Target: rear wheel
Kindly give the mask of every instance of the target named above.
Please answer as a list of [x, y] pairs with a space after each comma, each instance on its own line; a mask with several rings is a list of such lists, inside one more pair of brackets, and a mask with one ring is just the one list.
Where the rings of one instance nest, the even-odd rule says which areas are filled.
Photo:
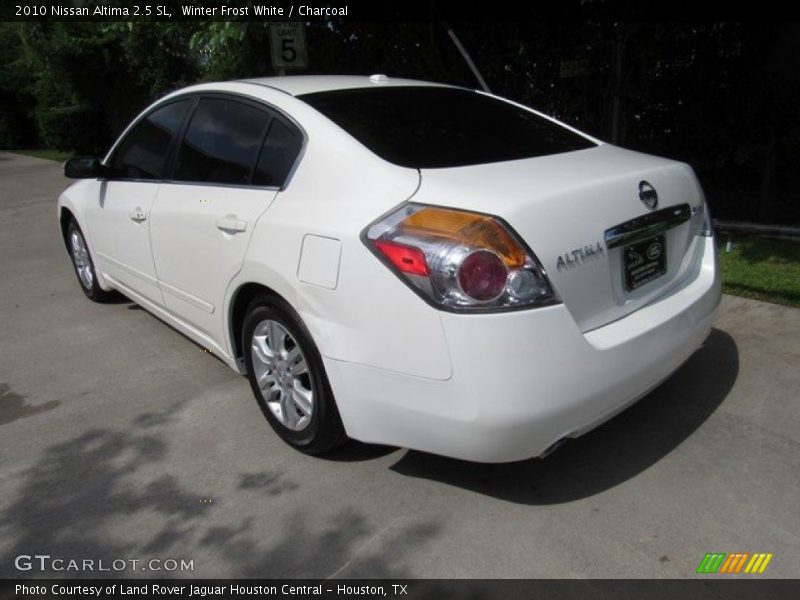
[[99, 287], [94, 264], [89, 251], [88, 246], [81, 230], [75, 221], [71, 221], [67, 227], [67, 245], [74, 269], [82, 290], [89, 299], [96, 302], [106, 302], [114, 297], [113, 292], [108, 292]]
[[307, 329], [298, 316], [286, 303], [266, 295], [256, 298], [250, 305], [243, 325], [243, 346], [249, 382], [261, 409], [271, 426], [282, 439], [299, 450], [311, 454], [319, 454], [342, 444], [346, 439], [342, 424], [320, 355]]

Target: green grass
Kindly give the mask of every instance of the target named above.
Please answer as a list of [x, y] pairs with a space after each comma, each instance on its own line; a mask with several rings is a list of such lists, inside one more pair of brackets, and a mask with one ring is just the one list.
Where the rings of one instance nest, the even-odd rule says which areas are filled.
[[64, 162], [74, 154], [71, 152], [66, 152], [50, 149], [13, 149], [7, 151], [14, 153], [38, 158], [60, 162]]
[[800, 244], [786, 241], [752, 238], [733, 239], [733, 250], [729, 253], [725, 251], [726, 238], [723, 234], [719, 240], [724, 292], [736, 295], [800, 308]]

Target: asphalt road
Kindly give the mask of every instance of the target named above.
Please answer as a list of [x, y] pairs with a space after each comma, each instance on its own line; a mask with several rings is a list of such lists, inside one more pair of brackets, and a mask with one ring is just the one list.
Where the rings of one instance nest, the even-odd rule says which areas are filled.
[[[325, 458], [309, 458], [286, 447], [268, 428], [244, 380], [192, 342], [132, 303], [96, 305], [83, 298], [56, 228], [55, 201], [66, 182], [57, 163], [0, 152], [0, 577], [37, 575], [14, 568], [17, 555], [44, 554], [67, 559], [181, 559], [193, 561], [194, 571], [172, 574], [199, 577], [668, 577], [691, 577], [706, 552], [771, 552], [775, 555], [763, 577], [800, 577], [800, 311], [726, 296], [715, 327], [705, 346], [665, 384], [620, 416], [547, 458], [500, 466], [477, 465], [399, 449], [352, 444]], [[152, 576], [164, 573], [128, 571], [124, 575]]]

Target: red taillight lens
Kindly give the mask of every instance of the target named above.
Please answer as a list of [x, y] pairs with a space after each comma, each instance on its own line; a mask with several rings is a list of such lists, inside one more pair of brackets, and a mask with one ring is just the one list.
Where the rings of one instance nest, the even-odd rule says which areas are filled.
[[466, 295], [478, 301], [485, 302], [493, 300], [501, 295], [506, 287], [508, 271], [502, 260], [493, 252], [485, 250], [477, 250], [468, 255], [461, 263], [458, 269], [458, 281], [461, 288]]
[[424, 253], [420, 250], [413, 247], [382, 240], [376, 240], [374, 244], [389, 260], [390, 262], [402, 272], [414, 275], [428, 276], [429, 272]]
[[412, 203], [408, 203], [367, 228], [365, 235], [366, 241], [413, 290], [435, 305], [452, 310], [480, 311], [541, 306], [558, 302], [557, 298], [540, 263], [513, 231], [499, 219], [488, 215]]

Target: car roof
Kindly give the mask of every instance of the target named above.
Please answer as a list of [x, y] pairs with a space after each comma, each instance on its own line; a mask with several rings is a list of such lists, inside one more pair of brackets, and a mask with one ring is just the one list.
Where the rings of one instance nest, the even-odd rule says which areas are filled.
[[453, 87], [448, 85], [416, 80], [388, 77], [382, 74], [367, 76], [329, 75], [297, 75], [273, 77], [253, 78], [238, 81], [241, 82], [261, 85], [282, 91], [293, 96], [318, 92], [359, 88], [406, 86]]

